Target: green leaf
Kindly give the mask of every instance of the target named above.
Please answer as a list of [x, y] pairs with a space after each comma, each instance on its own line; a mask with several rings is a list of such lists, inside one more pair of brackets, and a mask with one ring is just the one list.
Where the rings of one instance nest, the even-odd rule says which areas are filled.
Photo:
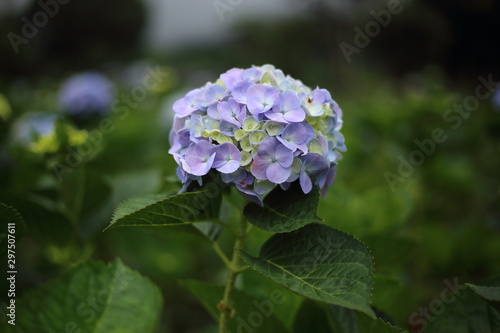
[[241, 279], [241, 289], [256, 298], [264, 299], [273, 293], [282, 292], [283, 294], [283, 304], [275, 308], [275, 314], [278, 319], [280, 319], [288, 331], [291, 331], [294, 323], [293, 320], [296, 314], [304, 300], [304, 297], [303, 297], [280, 285], [279, 285], [255, 271], [251, 270], [247, 270], [242, 274], [240, 275]]
[[[265, 298], [258, 299], [251, 296], [240, 290], [235, 289], [232, 298], [233, 300], [234, 316], [229, 323], [229, 332], [252, 332], [256, 333], [260, 332], [264, 333], [273, 332], [287, 332], [282, 322], [276, 317], [275, 313], [276, 309], [284, 303], [283, 293], [278, 290], [274, 290]], [[224, 292], [224, 286], [209, 284], [191, 279], [181, 281], [181, 285], [183, 286], [197, 297], [214, 319], [218, 321], [220, 317], [220, 312], [217, 308], [217, 304], [222, 300]]]
[[76, 231], [67, 218], [60, 213], [40, 204], [41, 203], [31, 200], [30, 195], [0, 195], [0, 200], [15, 208], [19, 211], [23, 212], [23, 218], [26, 223], [26, 231], [40, 243], [49, 243], [61, 246], [69, 244], [75, 237]]
[[373, 283], [373, 267], [371, 254], [363, 244], [351, 236], [327, 226], [318, 224], [310, 224], [300, 229], [289, 233], [274, 235], [264, 243], [260, 251], [259, 257], [254, 257], [242, 251], [239, 252], [244, 261], [253, 269], [274, 281], [285, 286], [295, 292], [309, 298], [361, 311], [372, 317], [376, 317], [370, 306], [370, 295]]
[[207, 190], [201, 190], [201, 191], [178, 194], [165, 198], [165, 195], [152, 195], [130, 199], [120, 204], [115, 212], [110, 225], [105, 230], [118, 227], [133, 226], [176, 227], [175, 231], [182, 231], [212, 239], [217, 235], [216, 230], [211, 227], [201, 228], [199, 229], [192, 225], [195, 222], [202, 222], [219, 221], [219, 212], [222, 199], [222, 195], [220, 190], [216, 193], [211, 193]]
[[319, 190], [315, 186], [310, 193], [304, 194], [297, 181], [290, 186], [286, 192], [278, 186], [264, 199], [264, 208], [252, 202], [246, 206], [243, 213], [249, 222], [262, 229], [275, 232], [287, 232], [292, 231], [312, 222], [320, 222], [322, 221], [316, 214], [319, 201]]
[[293, 333], [311, 332], [318, 333], [328, 333], [332, 332], [339, 333], [358, 333], [356, 319], [354, 311], [346, 308], [336, 307], [339, 311], [335, 314], [341, 319], [337, 322], [332, 320], [331, 319], [325, 305], [311, 300], [305, 300], [295, 318]]
[[374, 319], [363, 313], [356, 312], [356, 311], [338, 306], [322, 304], [314, 301], [308, 300], [303, 303], [295, 320], [294, 333], [308, 332], [323, 333], [328, 333], [332, 332], [339, 333], [407, 333], [407, 331], [392, 325], [379, 318]]
[[162, 298], [160, 290], [150, 281], [131, 269], [125, 266], [119, 259], [107, 266], [101, 262], [90, 262], [76, 267], [67, 272], [59, 279], [48, 283], [36, 289], [29, 291], [16, 301], [16, 325], [5, 324], [7, 332], [25, 333], [38, 332], [76, 332], [99, 333], [120, 333], [153, 332], [159, 319], [162, 305]]
[[474, 291], [480, 296], [489, 301], [500, 302], [500, 278], [498, 278], [487, 282], [480, 285], [473, 284], [467, 283], [465, 284], [469, 287]]
[[380, 318], [374, 319], [367, 316], [359, 312], [356, 316], [358, 321], [359, 333], [408, 333], [408, 331], [398, 327], [394, 326]]
[[[16, 245], [19, 241], [23, 235], [24, 231], [24, 221], [18, 211], [12, 207], [0, 202], [0, 259], [6, 254], [8, 249], [16, 252]], [[9, 249], [8, 245], [12, 245]]]
[[410, 324], [415, 325], [421, 325], [423, 331], [427, 333], [493, 333], [500, 332], [500, 314], [491, 303], [481, 295], [485, 289], [479, 288], [480, 293], [477, 293], [475, 288], [459, 288], [452, 294], [448, 288], [447, 293], [442, 293], [440, 297], [430, 301], [428, 306], [425, 308], [426, 312], [423, 316], [421, 312], [414, 312], [410, 317]]

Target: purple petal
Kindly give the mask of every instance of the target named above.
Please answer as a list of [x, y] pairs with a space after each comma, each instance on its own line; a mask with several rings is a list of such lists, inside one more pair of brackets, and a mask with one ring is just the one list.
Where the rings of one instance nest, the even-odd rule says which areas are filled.
[[223, 120], [221, 120], [220, 125], [220, 132], [228, 136], [234, 136], [234, 132], [239, 129], [239, 126], [238, 126], [233, 123]]
[[292, 151], [286, 147], [280, 144], [276, 147], [275, 152], [275, 157], [278, 162], [281, 166], [286, 168], [291, 166], [293, 162], [293, 158], [294, 158]]
[[254, 177], [259, 180], [265, 180], [267, 179], [266, 172], [267, 169], [270, 164], [270, 161], [261, 159], [257, 154], [255, 157], [254, 155], [253, 161], [251, 165], [251, 172]]
[[235, 145], [231, 143], [225, 142], [215, 148], [216, 156], [213, 165], [217, 170], [223, 173], [231, 173], [235, 171], [239, 168], [241, 159], [241, 153]]
[[196, 101], [197, 95], [201, 90], [202, 89], [196, 89], [191, 91], [185, 96], [185, 97], [178, 100], [174, 103], [173, 108], [174, 112], [176, 112], [177, 116], [182, 118], [183, 117], [190, 115], [192, 113], [197, 110], [197, 105]]
[[276, 88], [260, 84], [255, 84], [247, 89], [247, 106], [250, 112], [255, 115], [266, 111], [270, 109], [274, 106], [277, 97], [280, 91]]
[[239, 105], [233, 98], [229, 98], [227, 102], [225, 101], [219, 103], [217, 107], [218, 112], [222, 118], [223, 119], [234, 124], [238, 126], [242, 126], [238, 119], [240, 117], [241, 109]]
[[214, 161], [216, 153], [214, 151], [214, 146], [206, 141], [199, 141], [193, 146], [186, 150], [185, 157], [182, 164], [184, 170], [189, 173], [197, 176], [201, 176], [207, 174], [211, 167]]
[[334, 182], [336, 174], [336, 164], [334, 164], [329, 170], [327, 174], [326, 178], [323, 184], [320, 184], [322, 196], [323, 196], [324, 199], [326, 197], [327, 189], [330, 185]]
[[282, 183], [286, 181], [290, 175], [291, 171], [291, 168], [282, 167], [279, 163], [273, 163], [267, 168], [266, 172], [266, 176], [269, 181], [273, 183], [278, 184]]
[[269, 108], [269, 109], [275, 105], [273, 104], [275, 104], [279, 94], [279, 90], [278, 89], [274, 87], [266, 86], [266, 88], [264, 92], [264, 102], [268, 104]]
[[209, 115], [212, 119], [219, 120], [221, 119], [221, 116], [218, 111], [218, 105], [220, 105], [220, 103], [213, 103], [208, 107], [207, 111], [208, 117]]
[[243, 81], [236, 85], [232, 91], [233, 98], [234, 98], [236, 102], [243, 104], [247, 104], [248, 99], [247, 96], [247, 92], [250, 87], [254, 85], [254, 83]]
[[244, 187], [248, 185], [251, 185], [254, 181], [254, 177], [251, 173], [247, 173], [246, 177], [242, 180], [238, 184]]
[[253, 82], [256, 82], [260, 80], [262, 76], [262, 71], [256, 68], [251, 68], [244, 70], [242, 74], [241, 75], [242, 79], [245, 80]]
[[238, 68], [234, 68], [227, 71], [227, 72], [220, 75], [220, 78], [223, 83], [228, 90], [232, 90], [242, 79], [242, 76], [243, 70]]
[[227, 174], [235, 172], [240, 167], [240, 163], [236, 161], [232, 160], [233, 161], [229, 161], [218, 167], [215, 168], [219, 171], [219, 172]]
[[269, 161], [275, 156], [275, 151], [277, 146], [279, 145], [279, 141], [274, 137], [266, 137], [261, 143], [259, 147], [258, 151], [256, 155], [257, 156], [261, 159]]
[[299, 122], [301, 122], [305, 120], [306, 115], [303, 109], [301, 108], [296, 108], [298, 109], [294, 109], [287, 112], [283, 115], [285, 121], [292, 123]]
[[208, 105], [218, 101], [222, 100], [226, 93], [226, 89], [222, 86], [218, 84], [215, 84], [208, 87], [205, 94], [206, 102]]
[[[313, 90], [311, 94], [312, 96], [313, 101], [322, 104], [326, 102], [327, 96], [325, 93], [326, 90], [317, 88]], [[331, 99], [331, 96], [330, 97]]]
[[300, 185], [302, 189], [305, 194], [309, 193], [312, 189], [312, 183], [310, 177], [304, 172], [302, 172], [299, 177]]
[[263, 202], [259, 195], [252, 190], [246, 187], [242, 187], [241, 185], [237, 184], [236, 183], [236, 187], [237, 189], [244, 198], [250, 201], [254, 202], [258, 204], [262, 207], [264, 206]]
[[302, 167], [302, 171], [307, 173], [312, 176], [324, 171], [327, 171], [329, 164], [323, 156], [319, 154], [315, 153], [311, 153], [306, 155], [306, 156], [302, 158], [303, 162]]
[[194, 164], [195, 165], [190, 165], [191, 169], [190, 173], [196, 176], [202, 176], [207, 174], [210, 170], [212, 166], [216, 154], [214, 153], [213, 153], [206, 162]]
[[274, 109], [266, 112], [264, 114], [267, 118], [273, 121], [281, 123], [288, 123], [283, 114], [279, 112], [275, 112]]
[[287, 142], [299, 145], [304, 143], [308, 137], [308, 131], [305, 125], [301, 123], [295, 123], [287, 125], [282, 135], [283, 140]]
[[297, 95], [292, 91], [289, 90], [285, 91], [279, 95], [279, 106], [281, 109], [286, 111], [299, 108], [301, 107], [301, 104], [299, 99]]

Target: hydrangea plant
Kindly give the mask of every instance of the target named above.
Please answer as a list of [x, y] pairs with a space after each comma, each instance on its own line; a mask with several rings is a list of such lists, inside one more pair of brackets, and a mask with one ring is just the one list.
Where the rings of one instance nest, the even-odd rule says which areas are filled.
[[[178, 194], [172, 196], [158, 195], [130, 199], [118, 207], [108, 228], [128, 226], [161, 226], [193, 234], [208, 242], [226, 265], [229, 272], [224, 286], [211, 286], [195, 281], [184, 282], [184, 286], [196, 295], [219, 322], [219, 333], [234, 332], [256, 328], [254, 324], [244, 323], [240, 320], [245, 314], [245, 304], [255, 304], [251, 296], [235, 289], [236, 277], [247, 269], [253, 269], [281, 286], [307, 298], [349, 309], [344, 311], [359, 311], [363, 320], [369, 323], [376, 317], [370, 305], [370, 296], [373, 283], [373, 267], [371, 255], [366, 247], [353, 237], [322, 223], [316, 214], [321, 192], [325, 193], [334, 180], [337, 163], [346, 149], [341, 131], [343, 113], [328, 91], [319, 87], [312, 89], [270, 65], [245, 69], [233, 68], [224, 73], [214, 82], [189, 92], [173, 104], [175, 115], [170, 135], [171, 153], [178, 165], [177, 174], [183, 185]], [[261, 246], [258, 256], [247, 253], [245, 246], [254, 227], [276, 233]], [[257, 325], [262, 332], [287, 332], [277, 318], [278, 314], [269, 313], [270, 319]], [[231, 256], [227, 256], [219, 242], [219, 234], [225, 229], [235, 238]], [[274, 301], [270, 294], [266, 304]], [[243, 195], [234, 197], [235, 191]], [[291, 302], [291, 293], [286, 298]]]
[[223, 182], [232, 185], [246, 197], [263, 205], [262, 197], [278, 185], [286, 191], [292, 182], [298, 181], [302, 190], [307, 195], [315, 184], [325, 193], [327, 187], [333, 182], [337, 162], [346, 148], [340, 130], [342, 126], [342, 111], [327, 90], [318, 88], [312, 89], [271, 65], [265, 65], [260, 67], [255, 66], [247, 69], [234, 68], [222, 74], [216, 82], [191, 91], [172, 105], [175, 112], [174, 124], [170, 134], [171, 153], [178, 164], [177, 174], [183, 183], [188, 184], [193, 181], [202, 182], [202, 177], [212, 171], [219, 173]]

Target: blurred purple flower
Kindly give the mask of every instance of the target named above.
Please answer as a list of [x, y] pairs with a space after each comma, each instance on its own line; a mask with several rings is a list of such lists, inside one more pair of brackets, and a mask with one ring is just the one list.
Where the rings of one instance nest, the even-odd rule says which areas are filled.
[[493, 106], [496, 110], [496, 111], [500, 111], [500, 85], [498, 85], [498, 86], [494, 93], [493, 94], [492, 100]]
[[98, 114], [102, 115], [110, 111], [111, 105], [115, 97], [116, 91], [114, 84], [104, 75], [97, 72], [90, 71], [77, 74], [67, 79], [62, 85], [58, 94], [59, 105], [62, 111], [75, 116], [86, 117]]

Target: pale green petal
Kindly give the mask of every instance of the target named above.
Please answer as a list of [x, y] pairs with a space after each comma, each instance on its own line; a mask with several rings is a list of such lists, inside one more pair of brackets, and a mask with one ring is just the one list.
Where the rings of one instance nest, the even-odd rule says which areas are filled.
[[260, 144], [268, 135], [263, 131], [259, 130], [260, 131], [255, 131], [251, 132], [249, 136], [249, 140], [252, 145]]
[[254, 146], [250, 143], [248, 135], [240, 141], [240, 145], [243, 150], [247, 152], [250, 152]]
[[285, 126], [281, 124], [276, 122], [270, 121], [266, 123], [265, 123], [263, 127], [263, 130], [265, 130], [269, 136], [275, 136], [281, 133], [284, 127]]
[[260, 123], [258, 119], [254, 117], [250, 116], [250, 117], [245, 118], [243, 122], [243, 130], [246, 132], [251, 132], [258, 129], [260, 125]]
[[248, 133], [241, 129], [239, 129], [235, 131], [234, 135], [235, 139], [239, 141], [248, 135]]
[[245, 166], [249, 164], [252, 160], [252, 156], [249, 152], [243, 151], [241, 152], [242, 158], [239, 165], [244, 166]]

